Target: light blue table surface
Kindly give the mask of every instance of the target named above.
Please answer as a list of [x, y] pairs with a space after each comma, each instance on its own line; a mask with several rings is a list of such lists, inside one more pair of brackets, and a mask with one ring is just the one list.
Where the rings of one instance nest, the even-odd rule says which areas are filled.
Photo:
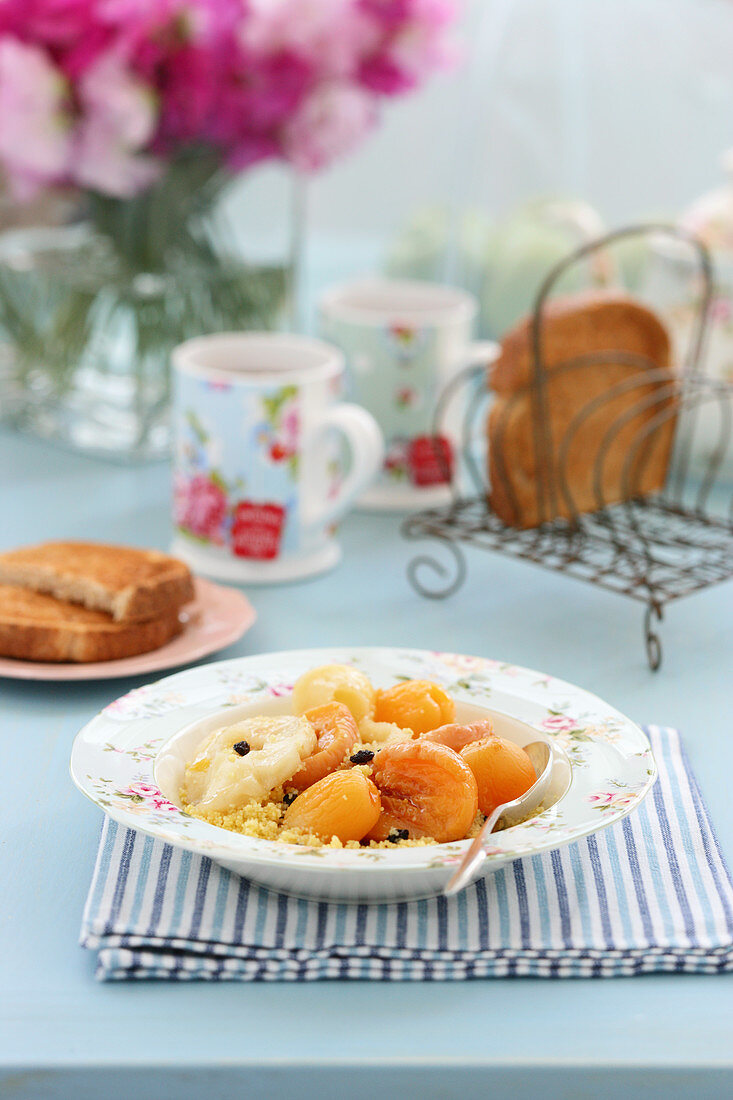
[[[50, 685], [0, 679], [3, 781], [0, 882], [0, 1095], [15, 1098], [220, 1097], [309, 1096], [510, 1097], [724, 1096], [733, 1094], [733, 976], [656, 976], [606, 980], [500, 980], [437, 984], [98, 984], [93, 977], [94, 958], [76, 945], [101, 822], [100, 813], [74, 789], [66, 771], [73, 735], [101, 707], [142, 680]], [[634, 603], [570, 579], [494, 555], [470, 552], [468, 583], [447, 602], [424, 601], [407, 584], [404, 568], [414, 549], [400, 538], [395, 517], [353, 515], [343, 526], [344, 563], [333, 574], [305, 583], [250, 591], [260, 618], [243, 640], [220, 655], [225, 658], [279, 649], [337, 644], [400, 644], [500, 657], [575, 681], [604, 697], [636, 720], [680, 726], [725, 851], [733, 857], [731, 670], [733, 650], [733, 584], [719, 586], [671, 607], [663, 627], [664, 663], [657, 675], [648, 671], [642, 650], [641, 609]], [[0, 433], [0, 549], [50, 537], [90, 537], [165, 548], [169, 539], [166, 467], [122, 468], [69, 454], [16, 435]]]

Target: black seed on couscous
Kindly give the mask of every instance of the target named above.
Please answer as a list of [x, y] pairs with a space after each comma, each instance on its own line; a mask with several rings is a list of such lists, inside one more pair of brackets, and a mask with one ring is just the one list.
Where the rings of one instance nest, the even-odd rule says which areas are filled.
[[354, 764], [363, 764], [370, 763], [374, 758], [375, 754], [372, 750], [366, 749], [359, 750], [349, 757], [350, 762]]

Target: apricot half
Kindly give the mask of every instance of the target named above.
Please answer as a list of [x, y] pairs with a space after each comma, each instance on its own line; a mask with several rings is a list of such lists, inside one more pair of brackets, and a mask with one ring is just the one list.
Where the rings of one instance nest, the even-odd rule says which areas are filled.
[[331, 773], [311, 785], [294, 800], [286, 811], [283, 820], [284, 826], [307, 831], [325, 840], [336, 837], [343, 842], [361, 840], [376, 824], [380, 816], [381, 806], [380, 795], [376, 785], [360, 770], [346, 770]]
[[476, 814], [478, 801], [477, 784], [471, 769], [461, 757], [450, 748], [418, 739], [388, 745], [378, 753], [373, 766], [373, 779], [380, 792], [382, 809], [379, 819], [368, 835], [370, 839], [385, 840], [393, 830], [407, 830], [410, 838], [432, 837], [440, 843], [464, 838]]
[[496, 736], [471, 743], [461, 750], [461, 756], [474, 774], [478, 789], [478, 806], [482, 813], [488, 816], [499, 805], [521, 797], [535, 782], [537, 777], [533, 766], [526, 752], [513, 742]]
[[490, 737], [494, 734], [493, 725], [490, 719], [485, 719], [470, 723], [449, 723], [421, 735], [421, 739], [444, 745], [460, 753], [463, 748], [470, 743]]
[[398, 684], [388, 689], [377, 691], [374, 715], [375, 721], [393, 723], [402, 728], [409, 727], [416, 736], [453, 720], [455, 713], [455, 706], [453, 700], [438, 684], [425, 680], [410, 680]]
[[335, 770], [342, 762], [359, 737], [359, 731], [352, 714], [344, 703], [332, 702], [306, 711], [303, 716], [314, 727], [317, 738], [317, 744], [315, 752], [305, 760], [301, 766], [285, 785], [303, 790]]

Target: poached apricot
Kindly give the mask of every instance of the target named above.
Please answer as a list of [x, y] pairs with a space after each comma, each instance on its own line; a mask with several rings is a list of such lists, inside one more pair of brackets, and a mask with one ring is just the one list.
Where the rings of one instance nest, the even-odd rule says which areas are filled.
[[407, 830], [410, 838], [432, 837], [440, 843], [464, 838], [476, 814], [478, 802], [477, 784], [471, 769], [457, 753], [445, 746], [418, 739], [390, 744], [378, 753], [373, 766], [373, 780], [379, 790], [382, 807], [381, 815], [368, 835], [369, 839], [386, 840], [392, 830]]
[[444, 745], [460, 753], [465, 746], [475, 741], [482, 740], [494, 735], [493, 725], [490, 719], [485, 719], [470, 723], [449, 723], [421, 735], [421, 739]]
[[315, 752], [304, 760], [301, 766], [287, 782], [287, 786], [302, 790], [306, 789], [336, 769], [359, 738], [359, 731], [351, 712], [345, 704], [337, 702], [331, 702], [306, 711], [303, 716], [311, 723], [316, 733], [317, 743]]
[[348, 841], [361, 841], [376, 824], [380, 816], [381, 808], [380, 794], [376, 786], [361, 770], [344, 770], [326, 775], [298, 795], [285, 812], [283, 823], [285, 827], [300, 829], [312, 833], [325, 840], [329, 840], [335, 836], [344, 843]]
[[455, 713], [455, 706], [453, 700], [438, 684], [425, 680], [410, 680], [398, 684], [388, 689], [376, 691], [374, 718], [376, 722], [392, 723], [402, 728], [409, 727], [416, 736], [425, 733], [453, 720]]
[[461, 756], [474, 774], [478, 790], [478, 806], [482, 813], [488, 816], [497, 806], [520, 797], [535, 783], [537, 776], [527, 753], [514, 742], [496, 736], [470, 743], [461, 750]]

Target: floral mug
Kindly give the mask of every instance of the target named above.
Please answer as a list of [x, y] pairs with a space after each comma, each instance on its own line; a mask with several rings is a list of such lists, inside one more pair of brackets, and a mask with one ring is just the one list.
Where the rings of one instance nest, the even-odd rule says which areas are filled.
[[341, 285], [327, 291], [320, 301], [321, 332], [344, 351], [349, 369], [350, 397], [371, 412], [382, 428], [387, 447], [380, 478], [361, 497], [358, 505], [370, 509], [403, 510], [438, 505], [449, 498], [450, 484], [458, 475], [456, 456], [460, 444], [461, 402], [449, 402], [443, 433], [435, 437], [433, 420], [439, 396], [446, 385], [462, 368], [474, 363], [488, 363], [498, 354], [496, 344], [471, 339], [478, 308], [477, 300], [464, 290], [427, 282], [370, 277]]
[[[361, 408], [340, 402], [345, 361], [338, 350], [318, 340], [302, 336], [268, 333], [234, 333], [196, 337], [173, 351], [174, 401], [174, 552], [199, 573], [233, 582], [270, 582], [291, 580], [325, 571], [339, 562], [340, 550], [334, 539], [335, 523], [379, 471], [383, 454], [382, 434], [372, 416]], [[347, 473], [343, 459], [344, 439], [351, 454]]]

